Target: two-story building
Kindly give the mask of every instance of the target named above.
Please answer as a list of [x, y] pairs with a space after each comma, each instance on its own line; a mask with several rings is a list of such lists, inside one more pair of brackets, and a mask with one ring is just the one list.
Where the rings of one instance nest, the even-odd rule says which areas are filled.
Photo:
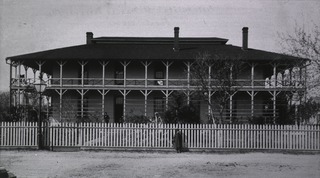
[[[230, 114], [242, 122], [246, 122], [250, 119], [264, 116], [266, 111], [273, 120], [280, 116], [283, 103], [278, 97], [280, 93], [289, 93], [288, 97], [305, 91], [306, 60], [277, 53], [248, 48], [248, 27], [243, 27], [243, 46], [235, 46], [227, 44], [227, 39], [212, 37], [195, 38], [179, 37], [179, 28], [175, 27], [173, 37], [99, 37], [95, 38], [91, 32], [87, 32], [86, 44], [9, 57], [5, 60], [10, 66], [10, 92], [12, 96], [11, 104], [15, 106], [21, 106], [29, 104], [25, 98], [28, 92], [33, 92], [32, 86], [35, 82], [39, 82], [39, 74], [43, 74], [43, 78], [47, 85], [45, 94], [49, 99], [51, 117], [61, 121], [68, 120], [72, 117], [82, 118], [89, 116], [102, 120], [107, 113], [110, 118], [110, 122], [121, 122], [129, 115], [143, 115], [151, 118], [155, 117], [155, 113], [161, 114], [167, 109], [172, 93], [181, 91], [185, 93], [187, 101], [191, 100], [191, 96], [198, 87], [193, 85], [190, 78], [190, 69], [196, 57], [201, 53], [216, 54], [228, 56], [241, 56], [246, 63], [246, 71], [235, 79], [241, 84], [236, 94], [231, 97], [226, 116]], [[201, 101], [198, 104], [202, 123], [207, 123], [209, 110], [207, 102]], [[214, 100], [214, 95], [210, 96], [210, 100]], [[30, 76], [32, 70], [34, 75]]]

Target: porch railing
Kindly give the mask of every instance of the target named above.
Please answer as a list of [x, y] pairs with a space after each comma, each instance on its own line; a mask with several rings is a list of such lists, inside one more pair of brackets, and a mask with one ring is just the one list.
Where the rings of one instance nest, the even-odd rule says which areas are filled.
[[[142, 87], [146, 86], [151, 87], [184, 87], [184, 88], [188, 86], [193, 87], [197, 87], [197, 80], [192, 80], [188, 81], [187, 79], [168, 79], [168, 81], [165, 79], [135, 79], [127, 78], [126, 80], [122, 79], [106, 78], [103, 82], [103, 79], [99, 78], [84, 78], [83, 80], [80, 78], [62, 78], [64, 79], [56, 78], [51, 78], [47, 80], [48, 87], [62, 87], [60, 86], [69, 87], [78, 87], [82, 86], [91, 87], [101, 87], [105, 86], [112, 87]], [[303, 88], [304, 84], [305, 86], [304, 81], [273, 81], [257, 80], [259, 79], [253, 81], [249, 79], [238, 79], [234, 81], [234, 87], [249, 88]], [[24, 87], [32, 85], [35, 81], [32, 79], [11, 79], [12, 86], [20, 87]], [[212, 79], [211, 82], [212, 86], [219, 86], [219, 81]]]

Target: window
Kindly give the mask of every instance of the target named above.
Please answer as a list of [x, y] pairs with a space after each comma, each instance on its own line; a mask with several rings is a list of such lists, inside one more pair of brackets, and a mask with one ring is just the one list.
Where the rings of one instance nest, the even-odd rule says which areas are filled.
[[123, 85], [124, 83], [124, 74], [123, 67], [119, 65], [117, 67], [116, 65], [115, 72], [115, 84], [118, 85]]
[[155, 98], [154, 101], [154, 112], [157, 113], [155, 112], [159, 113], [163, 113], [165, 110], [165, 103], [163, 98]]
[[[155, 71], [155, 77], [156, 81], [155, 79], [155, 85], [164, 85], [164, 81], [162, 80], [166, 77], [164, 77], [164, 72], [163, 68], [156, 68]], [[157, 80], [158, 79], [160, 80]]]
[[158, 79], [164, 79], [164, 72], [162, 71], [156, 71], [155, 74], [155, 78]]

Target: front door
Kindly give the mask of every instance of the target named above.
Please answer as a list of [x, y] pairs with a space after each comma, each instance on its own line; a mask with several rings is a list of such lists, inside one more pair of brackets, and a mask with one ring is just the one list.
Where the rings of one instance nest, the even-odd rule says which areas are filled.
[[114, 104], [114, 122], [117, 123], [122, 123], [123, 121], [123, 97], [115, 97]]

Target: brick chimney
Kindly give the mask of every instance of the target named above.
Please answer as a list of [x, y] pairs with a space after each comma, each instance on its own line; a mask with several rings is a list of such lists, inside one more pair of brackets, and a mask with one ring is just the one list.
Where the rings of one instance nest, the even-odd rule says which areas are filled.
[[174, 27], [174, 45], [173, 50], [175, 51], [179, 51], [179, 27]]
[[248, 48], [248, 27], [243, 27], [242, 30], [242, 48], [243, 50], [247, 50]]
[[86, 35], [86, 44], [92, 44], [92, 41], [91, 41], [93, 38], [93, 33], [91, 32], [87, 32]]

